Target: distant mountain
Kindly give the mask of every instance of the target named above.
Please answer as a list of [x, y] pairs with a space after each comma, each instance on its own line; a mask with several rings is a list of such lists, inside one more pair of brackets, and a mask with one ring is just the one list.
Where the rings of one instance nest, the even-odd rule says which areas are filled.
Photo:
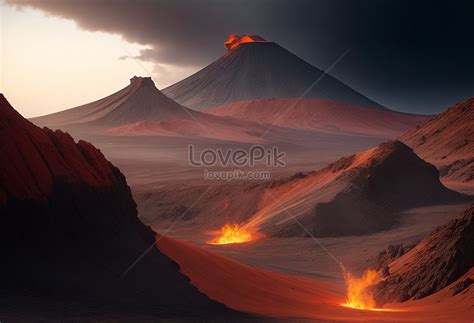
[[[114, 304], [123, 310], [130, 307], [166, 313], [179, 309], [193, 313], [225, 313], [226, 309], [210, 300], [190, 285], [186, 277], [179, 273], [177, 265], [155, 247], [155, 233], [139, 221], [135, 204], [124, 176], [94, 146], [84, 141], [75, 142], [67, 133], [38, 128], [13, 109], [4, 97], [0, 95], [0, 247], [2, 258], [0, 285], [2, 292], [17, 295], [26, 291], [40, 294], [42, 299], [53, 298], [70, 301], [80, 301], [95, 306]], [[26, 311], [29, 304], [23, 304], [22, 308]], [[140, 261], [132, 266], [139, 257]]]
[[[197, 110], [201, 110], [246, 100], [281, 98], [299, 98], [303, 95], [307, 98], [327, 99], [343, 103], [365, 107], [385, 110], [386, 108], [359, 93], [340, 81], [306, 62], [274, 42], [267, 41], [257, 35], [251, 36], [241, 36], [231, 35], [225, 46], [228, 50], [221, 58], [185, 79], [162, 90], [165, 95], [185, 106]], [[311, 86], [317, 81], [316, 87]]]
[[106, 127], [112, 127], [144, 120], [151, 121], [167, 121], [175, 119], [192, 119], [196, 112], [179, 105], [179, 104], [168, 98], [159, 91], [150, 77], [136, 77], [130, 78], [130, 84], [126, 87], [115, 93], [102, 99], [77, 107], [44, 116], [30, 119], [34, 123], [42, 126], [55, 127], [76, 124], [85, 124], [93, 126]]
[[[412, 249], [388, 265], [388, 274], [375, 287], [375, 298], [379, 305], [392, 302], [401, 302], [413, 299], [421, 299], [440, 291], [446, 288], [447, 297], [465, 293], [470, 289], [472, 295], [474, 278], [474, 207], [470, 207], [456, 218], [432, 232], [427, 238], [423, 240]], [[472, 296], [470, 302], [472, 307]]]
[[440, 171], [441, 176], [448, 181], [470, 182], [474, 181], [474, 97], [458, 103], [429, 121], [422, 126], [414, 128], [401, 136], [400, 140], [412, 147], [417, 154], [422, 158], [435, 165]]
[[366, 135], [387, 138], [395, 138], [406, 131], [429, 120], [432, 116], [409, 114], [387, 110], [375, 109], [341, 103], [335, 101], [319, 99], [262, 99], [258, 100], [240, 101], [204, 111], [217, 116], [228, 116], [238, 119], [279, 126], [328, 133], [340, 133]]

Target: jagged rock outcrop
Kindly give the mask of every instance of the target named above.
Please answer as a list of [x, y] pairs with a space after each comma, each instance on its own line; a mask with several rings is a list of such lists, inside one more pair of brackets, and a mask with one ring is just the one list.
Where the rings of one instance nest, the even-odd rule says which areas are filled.
[[210, 300], [190, 285], [187, 278], [179, 273], [178, 266], [155, 247], [155, 234], [138, 220], [136, 206], [124, 176], [92, 145], [81, 140], [77, 143], [66, 133], [39, 128], [26, 120], [12, 108], [5, 98], [0, 95], [0, 247], [2, 258], [0, 285], [2, 289], [18, 292], [24, 289], [33, 290], [45, 297], [59, 297], [63, 299], [78, 299], [96, 304], [115, 304], [119, 306], [138, 306], [143, 310], [164, 312], [179, 309], [185, 313], [228, 313], [224, 307]]
[[390, 244], [386, 249], [382, 251], [376, 256], [370, 259], [369, 258], [365, 267], [373, 269], [377, 271], [382, 271], [383, 276], [388, 276], [390, 272], [388, 266], [389, 264], [403, 255], [413, 248], [415, 244], [406, 245], [398, 244]]
[[[421, 299], [438, 291], [455, 282], [468, 272], [474, 265], [474, 205], [457, 217], [434, 231], [411, 250], [391, 263], [389, 267], [390, 274], [374, 287], [374, 298], [379, 305], [391, 302], [402, 302], [411, 299]], [[452, 293], [456, 294], [468, 288], [472, 283], [472, 278], [468, 277], [454, 286]]]
[[415, 128], [402, 135], [399, 139], [409, 146], [422, 158], [433, 164], [440, 170], [440, 174], [444, 179], [449, 181], [470, 182], [474, 181], [474, 97], [473, 97], [456, 104], [423, 125]]

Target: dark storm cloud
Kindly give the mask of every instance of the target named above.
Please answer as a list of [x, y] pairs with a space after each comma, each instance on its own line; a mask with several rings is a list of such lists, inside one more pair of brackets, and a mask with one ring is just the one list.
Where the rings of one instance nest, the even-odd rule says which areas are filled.
[[73, 19], [83, 30], [102, 31], [122, 35], [126, 40], [148, 45], [150, 49], [142, 51], [139, 56], [142, 60], [185, 66], [203, 66], [221, 55], [225, 51], [222, 44], [229, 33], [248, 34], [258, 34], [270, 40], [275, 41], [306, 60], [323, 69], [329, 66], [348, 48], [351, 52], [331, 71], [334, 75], [368, 96], [391, 108], [426, 113], [440, 111], [457, 100], [474, 95], [474, 51], [472, 14], [474, 7], [471, 1], [436, 2], [432, 1], [353, 1], [349, 0], [305, 1], [256, 0], [226, 1], [210, 0], [162, 1], [22, 1], [10, 0], [6, 2], [40, 9], [52, 15]]

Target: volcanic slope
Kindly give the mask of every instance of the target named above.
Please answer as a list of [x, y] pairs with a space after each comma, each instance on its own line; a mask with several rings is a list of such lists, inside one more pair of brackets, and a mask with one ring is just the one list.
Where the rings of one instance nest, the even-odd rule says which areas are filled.
[[262, 207], [247, 224], [251, 227], [256, 224], [264, 231], [274, 234], [305, 234], [293, 219], [294, 216], [313, 234], [321, 236], [330, 236], [371, 233], [385, 229], [397, 223], [397, 212], [416, 206], [427, 205], [444, 201], [453, 201], [467, 198], [462, 195], [448, 189], [441, 184], [436, 168], [419, 158], [410, 148], [398, 141], [391, 141], [351, 156], [343, 158], [323, 169], [281, 184], [275, 182], [264, 194]]
[[210, 297], [221, 302], [234, 309], [283, 320], [295, 320], [295, 318], [303, 318], [319, 321], [373, 321], [377, 322], [392, 321], [430, 322], [439, 321], [470, 321], [472, 317], [472, 308], [473, 287], [454, 296], [445, 294], [439, 295], [442, 291], [434, 295], [435, 300], [420, 300], [398, 304], [389, 304], [388, 308], [380, 310], [363, 310], [351, 308], [342, 305], [345, 301], [345, 295], [340, 285], [283, 273], [274, 272], [243, 264], [236, 261], [164, 236], [157, 243], [160, 249], [178, 263], [183, 273], [190, 277], [192, 284], [196, 286]]
[[[210, 300], [189, 284], [187, 278], [180, 273], [176, 264], [153, 247], [155, 239], [155, 233], [139, 221], [135, 204], [124, 176], [92, 145], [84, 141], [75, 142], [67, 133], [38, 128], [13, 109], [4, 96], [0, 95], [0, 242], [3, 261], [0, 267], [2, 291], [12, 295], [27, 291], [39, 293], [43, 299], [56, 298], [73, 301], [91, 302], [96, 310], [100, 304], [116, 304], [122, 309], [135, 307], [160, 313], [189, 313], [211, 315], [230, 314], [226, 308]], [[10, 309], [1, 306], [3, 315]], [[22, 312], [29, 311], [23, 303]], [[140, 256], [142, 261], [134, 263]]]
[[143, 120], [154, 121], [163, 121], [175, 119], [187, 119], [192, 118], [193, 111], [185, 108], [168, 98], [159, 91], [150, 77], [136, 77], [130, 78], [130, 84], [124, 88], [104, 98], [81, 106], [36, 118], [32, 118], [31, 121], [38, 125], [51, 127], [72, 124], [82, 124], [89, 123], [108, 127], [126, 124]]
[[341, 133], [373, 136], [392, 139], [409, 130], [429, 120], [432, 116], [410, 114], [386, 110], [375, 109], [342, 103], [331, 100], [315, 99], [262, 99], [236, 102], [206, 110], [207, 113], [219, 116], [227, 116], [243, 120], [251, 120], [255, 122], [311, 131], [330, 133]]
[[201, 110], [245, 100], [280, 98], [299, 98], [303, 96], [309, 98], [328, 99], [348, 104], [385, 110], [384, 107], [354, 90], [345, 84], [306, 62], [274, 42], [264, 40], [258, 36], [251, 36], [245, 41], [231, 47], [227, 46], [228, 50], [225, 54], [217, 60], [196, 73], [183, 80], [164, 89], [163, 93], [184, 106], [197, 110]]
[[474, 97], [456, 104], [423, 125], [424, 126], [414, 128], [401, 136], [400, 140], [412, 147], [419, 156], [438, 167], [443, 178], [449, 181], [470, 182], [474, 182]]

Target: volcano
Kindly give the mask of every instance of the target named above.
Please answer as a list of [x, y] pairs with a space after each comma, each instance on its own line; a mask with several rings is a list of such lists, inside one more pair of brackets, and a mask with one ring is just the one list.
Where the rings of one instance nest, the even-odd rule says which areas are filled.
[[441, 175], [445, 180], [463, 182], [474, 182], [474, 98], [470, 98], [456, 104], [432, 119], [421, 127], [416, 127], [401, 136], [400, 140], [413, 148], [418, 155], [438, 167]]
[[242, 36], [232, 35], [225, 43], [228, 50], [221, 58], [185, 79], [164, 89], [163, 93], [184, 106], [197, 110], [201, 110], [245, 100], [280, 98], [308, 98], [327, 99], [348, 104], [384, 110], [386, 108], [361, 94], [335, 78], [326, 74], [321, 70], [311, 65], [274, 42], [268, 41], [259, 36]]
[[[210, 300], [190, 285], [186, 277], [179, 273], [177, 265], [155, 247], [155, 234], [138, 220], [136, 206], [124, 176], [94, 146], [84, 141], [75, 142], [66, 132], [38, 128], [15, 111], [4, 97], [0, 95], [0, 245], [2, 255], [1, 278], [1, 290], [11, 296], [27, 291], [39, 294], [43, 300], [48, 298], [89, 303], [96, 309], [103, 304], [114, 304], [122, 308], [139, 308], [163, 313], [179, 309], [196, 313], [230, 313], [226, 308]], [[25, 304], [21, 304], [22, 312], [26, 311]], [[140, 262], [134, 262], [140, 257]]]

